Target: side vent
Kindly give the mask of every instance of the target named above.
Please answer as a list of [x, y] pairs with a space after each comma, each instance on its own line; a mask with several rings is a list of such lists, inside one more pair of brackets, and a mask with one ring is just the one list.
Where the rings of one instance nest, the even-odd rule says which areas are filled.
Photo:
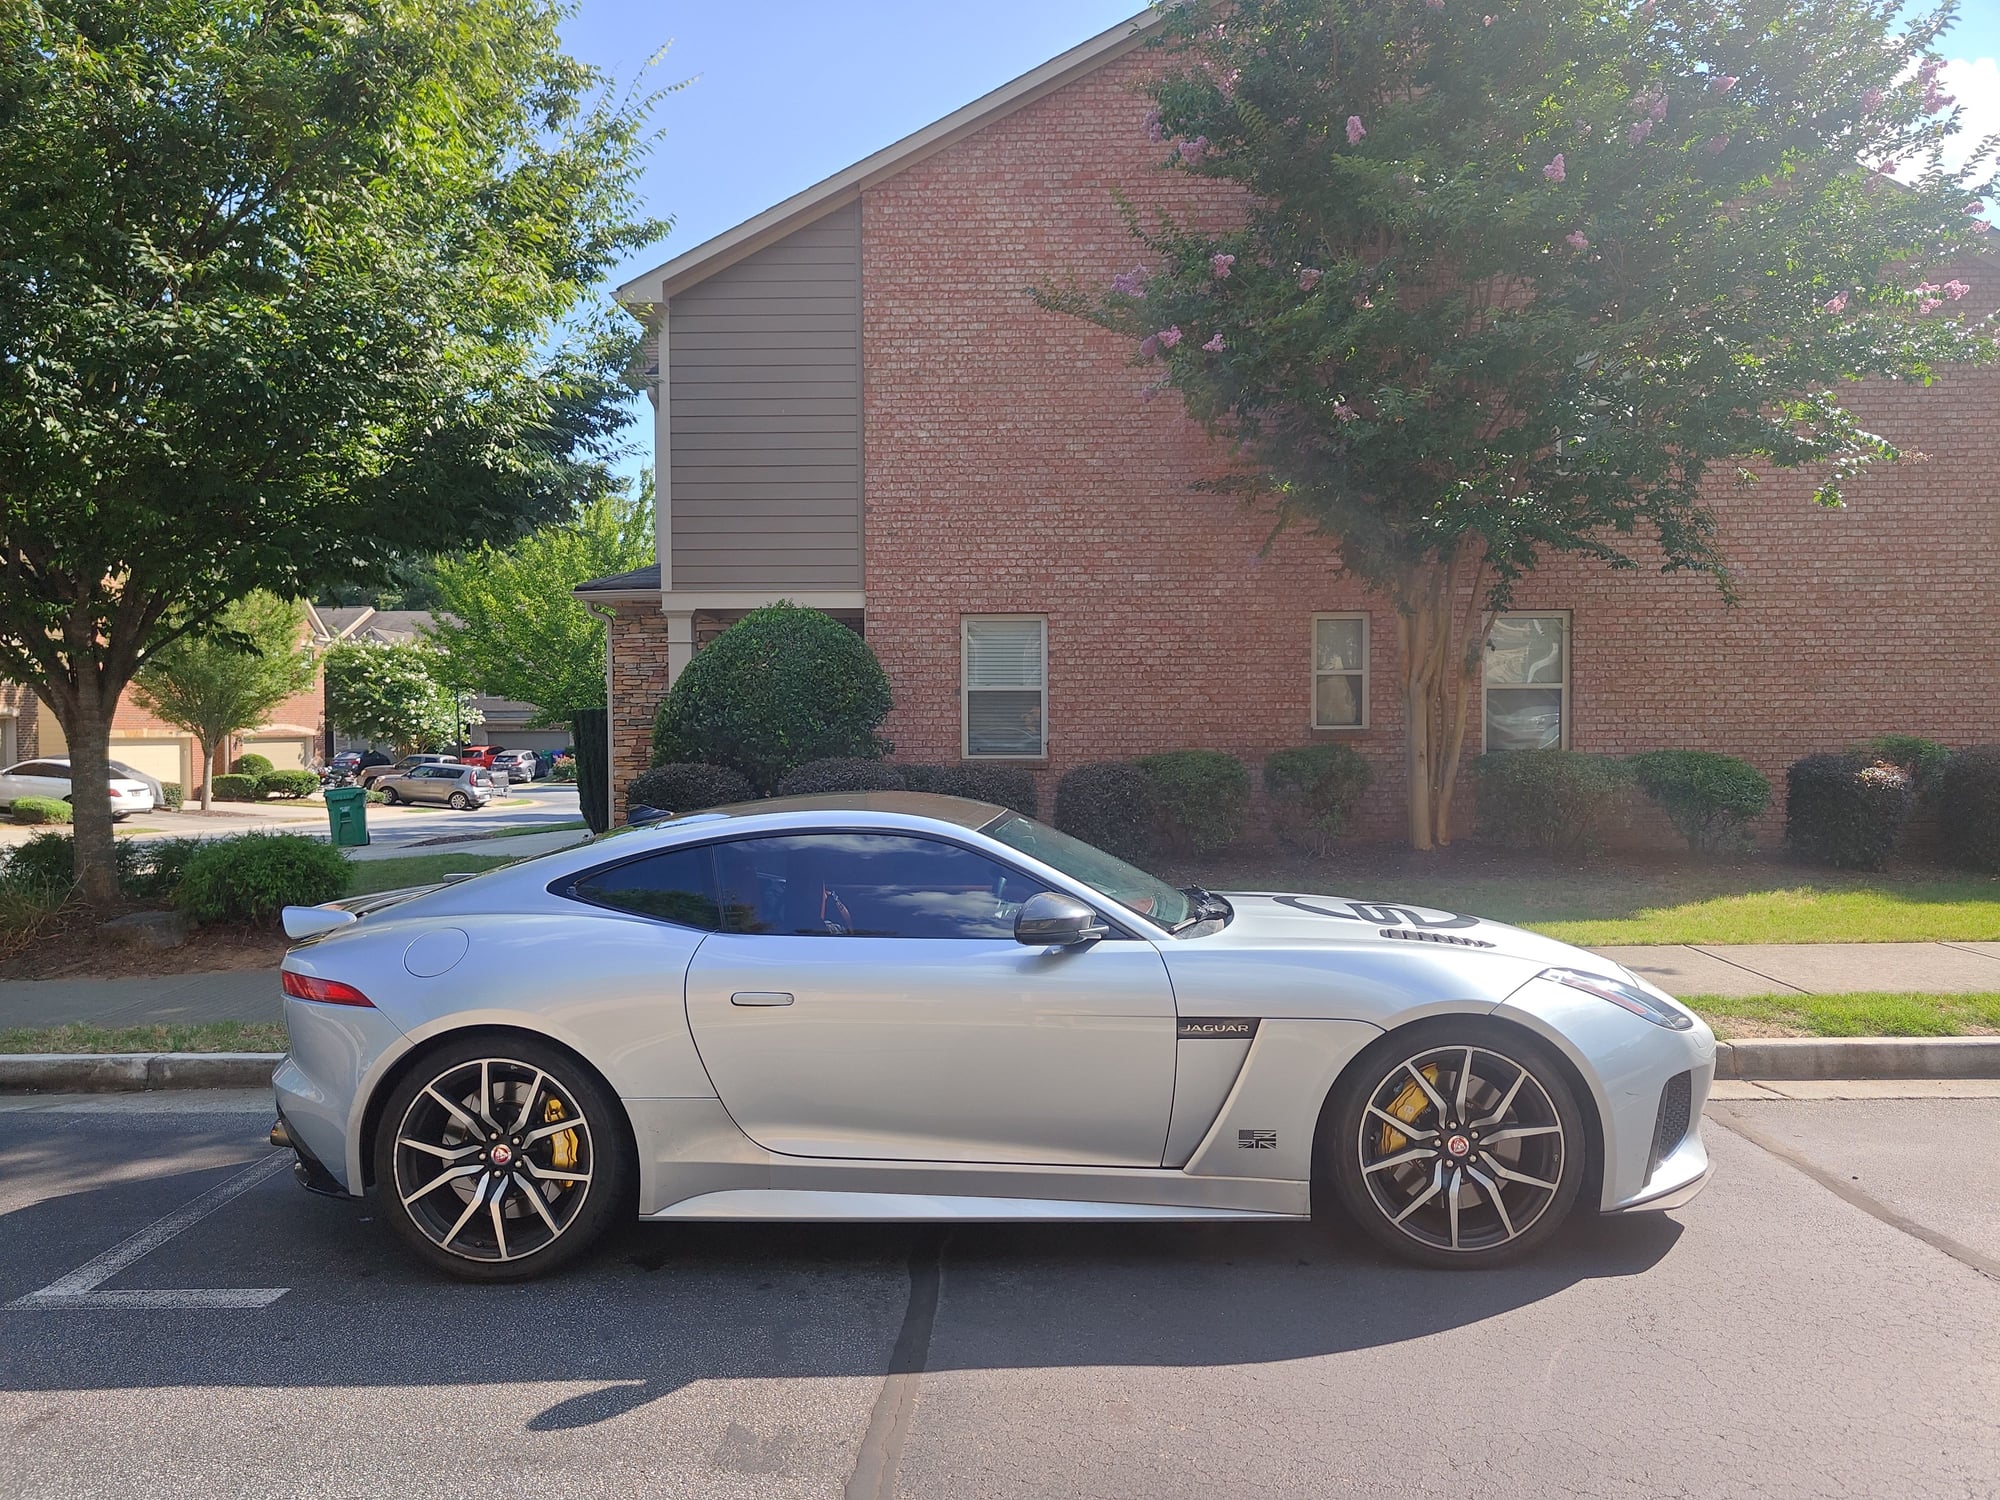
[[1647, 1173], [1648, 1179], [1661, 1162], [1683, 1143], [1691, 1123], [1691, 1072], [1682, 1072], [1669, 1079], [1663, 1091], [1656, 1119], [1656, 1128]]
[[1379, 930], [1381, 937], [1408, 941], [1424, 942], [1477, 949], [1490, 949], [1496, 946], [1493, 942], [1448, 933], [1417, 929], [1393, 928], [1383, 928]]

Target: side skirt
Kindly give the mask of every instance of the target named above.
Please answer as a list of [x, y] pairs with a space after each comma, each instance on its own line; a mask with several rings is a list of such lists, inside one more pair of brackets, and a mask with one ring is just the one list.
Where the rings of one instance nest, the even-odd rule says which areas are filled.
[[700, 1194], [648, 1216], [655, 1220], [771, 1220], [805, 1222], [885, 1221], [1032, 1222], [1105, 1222], [1296, 1221], [1309, 1215], [1194, 1206], [1051, 1199], [794, 1189], [735, 1189]]

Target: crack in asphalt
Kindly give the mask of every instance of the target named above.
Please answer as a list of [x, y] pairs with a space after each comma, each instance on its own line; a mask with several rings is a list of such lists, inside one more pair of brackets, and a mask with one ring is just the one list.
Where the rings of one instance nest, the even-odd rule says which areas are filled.
[[901, 1460], [914, 1414], [921, 1377], [925, 1369], [940, 1293], [946, 1232], [940, 1231], [919, 1235], [910, 1250], [908, 1265], [910, 1288], [904, 1318], [891, 1354], [888, 1371], [871, 1412], [870, 1420], [844, 1492], [845, 1500], [893, 1500]]

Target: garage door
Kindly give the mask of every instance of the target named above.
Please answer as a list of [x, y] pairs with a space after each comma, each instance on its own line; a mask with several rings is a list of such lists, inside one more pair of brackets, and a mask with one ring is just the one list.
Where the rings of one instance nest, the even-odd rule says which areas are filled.
[[175, 739], [129, 740], [114, 739], [110, 748], [111, 758], [130, 766], [157, 780], [185, 785], [185, 775], [187, 764], [183, 741]]
[[312, 743], [309, 739], [293, 737], [248, 737], [242, 743], [244, 751], [258, 753], [268, 758], [276, 769], [302, 769], [310, 766], [309, 751]]

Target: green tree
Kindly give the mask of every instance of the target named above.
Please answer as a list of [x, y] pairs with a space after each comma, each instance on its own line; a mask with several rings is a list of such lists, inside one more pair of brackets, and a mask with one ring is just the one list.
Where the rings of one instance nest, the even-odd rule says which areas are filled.
[[463, 731], [483, 720], [483, 713], [471, 706], [468, 696], [447, 686], [440, 674], [444, 664], [436, 652], [424, 646], [347, 642], [330, 649], [325, 658], [326, 710], [329, 724], [338, 731], [374, 743], [388, 743], [401, 753], [436, 750], [457, 744]]
[[302, 640], [305, 613], [302, 605], [259, 591], [227, 607], [204, 631], [178, 636], [152, 654], [133, 680], [137, 700], [161, 719], [192, 734], [200, 751], [201, 807], [209, 810], [215, 750], [232, 734], [261, 725], [278, 704], [311, 686], [315, 673], [315, 656]]
[[[63, 726], [81, 786], [104, 783], [110, 718], [121, 693], [150, 656], [256, 588], [308, 598], [326, 584], [385, 576], [396, 558], [445, 552], [558, 517], [602, 482], [602, 451], [626, 420], [625, 340], [577, 312], [608, 267], [661, 231], [632, 212], [650, 96], [616, 88], [563, 52], [552, 0], [44, 0], [0, 6], [0, 485], [0, 674], [28, 681]], [[76, 807], [75, 867], [87, 898], [115, 899], [109, 802], [84, 797]]]
[[[1397, 612], [1411, 842], [1421, 849], [1449, 840], [1451, 800], [1486, 638], [1520, 579], [1549, 555], [1578, 555], [1621, 569], [1697, 570], [1730, 587], [1711, 501], [1722, 483], [1752, 484], [1761, 468], [1813, 466], [1825, 505], [1869, 462], [1898, 456], [1892, 442], [1859, 426], [1838, 388], [1869, 375], [1926, 383], [1939, 365], [1992, 360], [1989, 332], [1952, 315], [1965, 284], [1928, 279], [1978, 241], [1980, 183], [1942, 163], [1958, 114], [1939, 86], [1936, 46], [1952, 7], [1904, 23], [1880, 0], [1549, 0], [1483, 10], [1469, 0], [1240, 0], [1228, 7], [1170, 5], [1153, 38], [1162, 69], [1151, 91], [1163, 167], [1244, 189], [1237, 226], [1221, 233], [1130, 215], [1144, 264], [1101, 291], [1044, 287], [1040, 301], [1118, 332], [1237, 459], [1226, 477], [1200, 484], [1334, 540], [1340, 567], [1382, 591]], [[1892, 162], [1922, 169], [1906, 186], [1884, 176]]]
[[576, 709], [605, 705], [605, 623], [571, 594], [585, 580], [646, 566], [654, 557], [652, 484], [648, 473], [635, 496], [609, 492], [580, 507], [571, 521], [542, 529], [505, 548], [489, 548], [438, 563], [436, 574], [441, 612], [430, 636], [445, 661], [445, 680], [537, 707], [536, 725], [568, 724]]

